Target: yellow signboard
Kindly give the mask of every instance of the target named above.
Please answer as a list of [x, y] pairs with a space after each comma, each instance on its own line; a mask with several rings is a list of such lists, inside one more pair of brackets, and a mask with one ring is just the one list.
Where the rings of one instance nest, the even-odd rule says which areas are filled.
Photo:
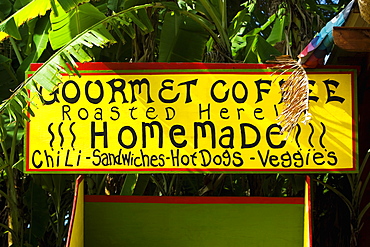
[[310, 111], [312, 118], [308, 125], [298, 124], [295, 134], [285, 141], [286, 135], [279, 135], [280, 128], [276, 119], [283, 107], [279, 85], [289, 74], [278, 77], [264, 65], [180, 63], [169, 64], [159, 63], [88, 63], [80, 65], [79, 70], [82, 76], [64, 76], [64, 83], [51, 94], [40, 88], [44, 103], [31, 94], [34, 105], [33, 110], [36, 114], [27, 125], [26, 158], [25, 171], [31, 173], [133, 173], [200, 172], [204, 173], [279, 172], [356, 172], [357, 152], [355, 69], [329, 69], [309, 71], [310, 89]]

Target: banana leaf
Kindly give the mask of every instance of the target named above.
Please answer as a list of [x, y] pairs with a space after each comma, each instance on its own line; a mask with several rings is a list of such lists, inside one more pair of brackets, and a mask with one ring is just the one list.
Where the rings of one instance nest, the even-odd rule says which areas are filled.
[[96, 23], [104, 19], [105, 15], [102, 13], [90, 3], [86, 3], [79, 6], [68, 12], [64, 12], [61, 6], [57, 6], [59, 15], [55, 17], [55, 13], [50, 15], [51, 26], [51, 30], [49, 34], [49, 37], [52, 48], [55, 50], [61, 47], [69, 42], [73, 38], [80, 33]]
[[28, 4], [2, 22], [0, 24], [0, 41], [1, 41], [10, 36], [16, 39], [20, 40], [21, 38], [18, 28], [27, 21], [36, 17], [45, 15], [47, 11], [51, 8], [51, 0], [34, 0]]
[[160, 39], [158, 62], [198, 62], [202, 61], [205, 50], [206, 43], [209, 39], [209, 35], [203, 28], [190, 18], [179, 14], [175, 12], [166, 13]]

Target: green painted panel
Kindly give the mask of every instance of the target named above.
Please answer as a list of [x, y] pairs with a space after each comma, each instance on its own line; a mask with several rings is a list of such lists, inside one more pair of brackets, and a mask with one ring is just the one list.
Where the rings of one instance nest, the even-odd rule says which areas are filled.
[[104, 202], [85, 202], [85, 245], [90, 247], [99, 246], [160, 247], [191, 247], [224, 246], [237, 247], [241, 246], [264, 247], [290, 247], [303, 246], [304, 204], [199, 204], [133, 203]]

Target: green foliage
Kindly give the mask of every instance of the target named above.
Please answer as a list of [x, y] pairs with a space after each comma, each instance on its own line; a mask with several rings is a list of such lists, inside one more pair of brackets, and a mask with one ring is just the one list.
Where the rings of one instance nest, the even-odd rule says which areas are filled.
[[30, 225], [27, 229], [25, 236], [28, 236], [27, 242], [33, 246], [37, 246], [37, 240], [43, 237], [48, 227], [50, 218], [47, 200], [48, 198], [46, 193], [44, 189], [39, 185], [35, 184], [34, 180], [31, 180], [28, 189], [24, 195], [24, 206], [25, 204], [27, 214], [25, 214], [31, 218], [28, 219]]
[[[370, 207], [370, 202], [365, 202], [363, 201], [365, 192], [367, 187], [370, 180], [370, 172], [365, 171], [367, 162], [370, 156], [370, 151], [369, 149], [366, 155], [360, 166], [359, 174], [347, 174], [347, 180], [349, 184], [349, 188], [340, 188], [341, 185], [330, 184], [327, 180], [314, 179], [314, 181], [323, 186], [338, 196], [346, 206], [348, 210], [351, 230], [350, 243], [351, 246], [356, 246], [358, 245], [357, 241], [359, 232], [363, 224], [363, 218], [366, 213]], [[364, 207], [360, 204], [364, 203]]]
[[[70, 12], [68, 11], [75, 9], [73, 8], [78, 8], [79, 5], [90, 1], [88, 0], [56, 0], [58, 2], [65, 12]], [[55, 0], [51, 0], [52, 2], [55, 1]], [[55, 12], [55, 9], [52, 10]]]
[[35, 27], [32, 37], [31, 35], [31, 40], [28, 46], [29, 47], [29, 51], [28, 55], [23, 61], [20, 65], [17, 70], [17, 77], [18, 81], [24, 81], [25, 74], [29, 67], [31, 63], [35, 63], [39, 61], [40, 58], [46, 49], [49, 42], [49, 36], [50, 23], [49, 16], [47, 15], [35, 21]]
[[2, 89], [0, 92], [0, 99], [1, 101], [6, 99], [11, 95], [11, 91], [10, 90], [15, 88], [18, 84], [18, 81], [11, 65], [12, 60], [9, 58], [2, 55], [0, 55], [0, 78], [3, 78], [0, 82], [0, 86]]
[[191, 18], [180, 14], [177, 12], [168, 12], [165, 14], [164, 23], [161, 32], [159, 48], [159, 53], [158, 62], [200, 62], [203, 60], [204, 48], [209, 38], [209, 34]]
[[139, 175], [137, 174], [127, 174], [125, 178], [124, 184], [123, 184], [120, 195], [133, 195]]
[[[296, 55], [311, 38], [324, 22], [338, 9], [338, 5], [319, 5], [314, 1], [263, 1], [249, 0], [240, 6], [238, 1], [203, 0], [195, 1], [190, 0], [153, 3], [147, 0], [103, 0], [99, 1], [75, 0], [0, 0], [0, 32], [1, 48], [8, 52], [0, 56], [1, 93], [0, 142], [1, 146], [0, 165], [1, 172], [0, 181], [1, 206], [10, 208], [2, 218], [2, 222], [9, 222], [13, 225], [0, 225], [3, 232], [0, 245], [31, 246], [64, 246], [71, 209], [75, 177], [71, 175], [26, 175], [17, 169], [23, 162], [23, 127], [31, 112], [27, 101], [32, 101], [28, 96], [26, 89], [31, 90], [41, 87], [51, 91], [61, 82], [59, 73], [78, 74], [77, 62], [98, 61], [221, 62], [263, 63], [274, 55], [287, 54]], [[101, 175], [94, 174], [86, 176], [87, 194], [155, 195], [228, 196], [295, 196], [303, 193], [303, 176], [290, 175], [196, 174], [185, 175], [169, 174], [159, 174]], [[353, 199], [343, 194], [340, 186], [331, 186], [332, 180], [325, 181], [318, 175], [318, 182], [341, 197], [349, 208], [363, 196], [368, 179], [362, 181], [360, 177], [350, 176], [346, 179], [354, 193]], [[24, 80], [24, 75], [30, 64], [43, 61], [41, 68]], [[363, 210], [355, 213], [360, 223], [369, 204]], [[344, 178], [336, 184], [342, 185]]]
[[62, 7], [58, 4], [57, 7], [58, 15], [56, 15], [54, 10], [50, 17], [51, 25], [51, 30], [49, 33], [49, 38], [51, 46], [55, 50], [63, 46], [69, 42], [72, 38], [84, 31], [88, 28], [105, 18], [105, 15], [92, 5], [88, 3], [81, 5], [68, 12], [63, 11]]
[[47, 11], [51, 8], [51, 0], [33, 0], [28, 4], [2, 22], [0, 24], [0, 41], [10, 36], [18, 40], [22, 39], [21, 35], [18, 29], [22, 24], [31, 19], [41, 16], [45, 15]]
[[12, 3], [8, 0], [4, 0], [0, 2], [0, 20], [4, 20], [6, 16], [7, 16], [11, 13], [12, 9]]

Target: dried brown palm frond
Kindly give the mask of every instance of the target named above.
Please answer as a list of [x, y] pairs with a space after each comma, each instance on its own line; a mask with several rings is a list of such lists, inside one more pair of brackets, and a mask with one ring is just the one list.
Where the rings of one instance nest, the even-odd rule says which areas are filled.
[[270, 68], [278, 70], [274, 74], [279, 71], [283, 74], [290, 70], [293, 70], [285, 82], [281, 86], [281, 90], [283, 101], [285, 107], [276, 120], [280, 120], [278, 124], [282, 127], [281, 134], [286, 132], [288, 137], [297, 124], [301, 121], [306, 124], [311, 118], [311, 114], [309, 112], [309, 84], [307, 75], [305, 70], [299, 62], [286, 55], [285, 55], [274, 58], [276, 59], [272, 61], [269, 61], [278, 64]]

